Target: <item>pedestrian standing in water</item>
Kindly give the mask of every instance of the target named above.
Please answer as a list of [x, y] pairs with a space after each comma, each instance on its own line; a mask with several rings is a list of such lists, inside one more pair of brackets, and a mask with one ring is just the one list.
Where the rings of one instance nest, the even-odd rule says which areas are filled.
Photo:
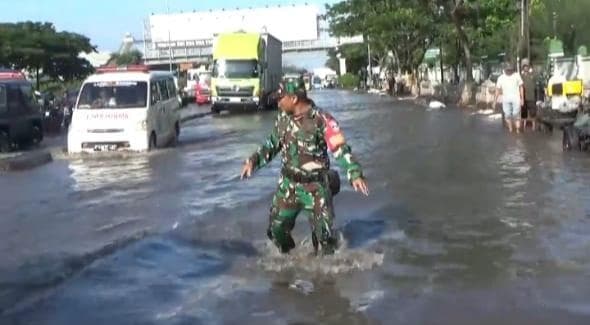
[[311, 213], [310, 223], [312, 231], [312, 240], [316, 255], [320, 246], [323, 255], [333, 254], [338, 245], [337, 238], [333, 228], [334, 211], [333, 204], [333, 196], [338, 193], [340, 185], [339, 174], [330, 169], [329, 151], [333, 154], [355, 191], [368, 195], [369, 191], [360, 165], [354, 157], [336, 120], [328, 113], [315, 106], [307, 96], [303, 80], [283, 83], [278, 92], [280, 109], [273, 128], [263, 145], [247, 159], [242, 169], [241, 178], [250, 177], [253, 172], [269, 164], [278, 153], [282, 153], [282, 167], [277, 190], [272, 200], [267, 235], [282, 253], [287, 253], [296, 246], [291, 234], [297, 216], [302, 209]]
[[537, 80], [532, 67], [528, 59], [523, 59], [521, 64], [522, 68], [522, 76], [524, 87], [524, 103], [522, 113], [522, 117], [524, 121], [524, 127], [526, 130], [527, 123], [531, 122], [533, 130], [536, 130], [536, 113], [537, 115], [536, 96], [535, 92], [536, 90], [536, 84]]
[[498, 78], [496, 85], [496, 91], [494, 101], [496, 103], [499, 96], [502, 96], [502, 106], [505, 122], [510, 132], [516, 131], [516, 133], [520, 133], [521, 125], [521, 108], [524, 103], [524, 92], [523, 81], [520, 75], [514, 71], [514, 65], [510, 63], [504, 63], [504, 73], [500, 76]]

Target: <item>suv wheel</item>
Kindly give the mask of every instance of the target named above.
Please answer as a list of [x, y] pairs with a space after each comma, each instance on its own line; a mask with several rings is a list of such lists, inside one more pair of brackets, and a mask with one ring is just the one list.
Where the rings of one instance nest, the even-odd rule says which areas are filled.
[[10, 139], [7, 133], [4, 132], [0, 132], [0, 153], [3, 153], [10, 152], [12, 148], [11, 144]]
[[31, 144], [34, 145], [39, 145], [40, 143], [43, 139], [43, 134], [40, 127], [36, 125], [32, 127], [31, 132]]

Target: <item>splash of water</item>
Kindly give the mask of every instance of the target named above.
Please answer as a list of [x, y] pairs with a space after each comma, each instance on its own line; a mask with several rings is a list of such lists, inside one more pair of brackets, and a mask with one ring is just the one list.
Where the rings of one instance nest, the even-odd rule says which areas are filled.
[[343, 236], [340, 240], [341, 245], [333, 255], [323, 256], [315, 256], [313, 253], [313, 246], [309, 237], [303, 240], [299, 245], [288, 254], [281, 254], [272, 242], [267, 240], [258, 244], [258, 249], [262, 256], [257, 260], [257, 264], [266, 271], [273, 272], [295, 271], [316, 274], [330, 275], [369, 270], [379, 266], [383, 264], [384, 254], [382, 253], [372, 252], [365, 248], [361, 249], [349, 249]]

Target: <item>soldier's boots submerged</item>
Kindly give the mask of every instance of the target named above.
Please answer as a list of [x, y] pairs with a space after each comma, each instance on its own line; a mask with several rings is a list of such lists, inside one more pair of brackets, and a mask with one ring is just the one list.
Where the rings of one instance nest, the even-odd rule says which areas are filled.
[[[323, 256], [329, 255], [333, 255], [338, 246], [338, 241], [336, 237], [329, 237], [321, 241], [319, 241], [315, 232], [312, 232], [312, 242], [314, 251], [313, 254], [317, 256], [319, 252]], [[290, 234], [284, 234], [283, 241], [275, 240], [270, 226], [267, 230], [267, 236], [279, 249], [282, 254], [288, 254], [296, 245], [294, 240]]]
[[294, 240], [291, 235], [287, 233], [283, 235], [283, 239], [281, 241], [274, 238], [272, 231], [273, 230], [269, 227], [267, 230], [267, 236], [279, 249], [282, 254], [288, 254], [296, 245]]

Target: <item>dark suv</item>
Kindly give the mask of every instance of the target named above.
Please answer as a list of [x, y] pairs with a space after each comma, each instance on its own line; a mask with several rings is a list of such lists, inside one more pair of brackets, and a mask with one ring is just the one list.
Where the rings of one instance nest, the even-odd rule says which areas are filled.
[[33, 92], [32, 85], [21, 72], [12, 70], [0, 69], [0, 152], [7, 152], [12, 150], [15, 146], [34, 145], [40, 143], [43, 139], [42, 118], [41, 113]]

